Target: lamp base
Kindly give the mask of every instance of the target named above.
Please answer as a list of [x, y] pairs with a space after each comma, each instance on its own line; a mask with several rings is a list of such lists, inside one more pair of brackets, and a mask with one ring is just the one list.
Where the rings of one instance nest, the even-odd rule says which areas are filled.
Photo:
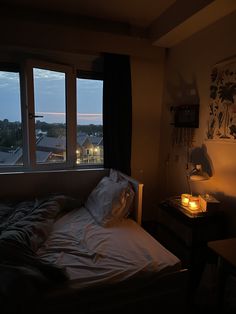
[[189, 206], [183, 206], [181, 202], [181, 198], [177, 196], [178, 197], [173, 197], [168, 199], [166, 202], [168, 202], [170, 205], [171, 206], [177, 209], [189, 217], [192, 218], [203, 216], [207, 215], [207, 213], [202, 210], [201, 207], [199, 209], [191, 210], [187, 207]]

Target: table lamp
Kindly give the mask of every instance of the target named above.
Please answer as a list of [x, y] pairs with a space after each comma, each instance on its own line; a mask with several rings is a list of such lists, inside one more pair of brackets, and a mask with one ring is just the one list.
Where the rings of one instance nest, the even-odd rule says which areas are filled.
[[208, 180], [209, 178], [209, 176], [207, 172], [203, 171], [202, 166], [201, 164], [196, 164], [192, 170], [190, 171], [188, 175], [187, 175], [190, 181], [201, 181]]
[[202, 169], [202, 165], [200, 164], [196, 164], [193, 169], [189, 172], [187, 174], [187, 179], [189, 187], [190, 194], [187, 193], [181, 194], [181, 205], [185, 207], [188, 210], [192, 212], [196, 212], [200, 210], [200, 200], [198, 196], [193, 196], [192, 193], [190, 183], [190, 181], [202, 181], [207, 180], [210, 178], [207, 172], [203, 171]]

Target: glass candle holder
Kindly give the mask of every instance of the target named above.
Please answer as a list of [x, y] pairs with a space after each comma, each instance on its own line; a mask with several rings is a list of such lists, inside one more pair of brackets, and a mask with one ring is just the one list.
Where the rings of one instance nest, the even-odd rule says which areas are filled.
[[189, 198], [188, 209], [192, 211], [196, 211], [200, 209], [200, 202], [199, 197], [193, 196], [192, 196]]
[[186, 194], [181, 194], [181, 203], [182, 205], [187, 207], [189, 203], [189, 200], [191, 196], [192, 195], [188, 194], [184, 193]]

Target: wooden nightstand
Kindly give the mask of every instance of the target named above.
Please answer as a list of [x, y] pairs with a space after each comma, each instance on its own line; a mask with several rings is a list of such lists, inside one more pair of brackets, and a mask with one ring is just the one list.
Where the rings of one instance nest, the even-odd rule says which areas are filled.
[[159, 204], [158, 211], [157, 231], [155, 236], [159, 242], [163, 244], [168, 249], [181, 259], [183, 267], [189, 268], [190, 274], [190, 283], [192, 289], [196, 288], [199, 282], [207, 257], [207, 242], [210, 241], [222, 238], [223, 234], [222, 214], [219, 210], [214, 211], [195, 214], [192, 214], [186, 210], [184, 210], [182, 206], [178, 206], [179, 203], [174, 202], [170, 199]]

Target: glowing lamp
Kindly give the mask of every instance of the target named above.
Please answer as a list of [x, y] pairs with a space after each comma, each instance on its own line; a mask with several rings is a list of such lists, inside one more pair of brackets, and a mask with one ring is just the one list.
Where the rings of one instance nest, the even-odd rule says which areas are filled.
[[188, 206], [190, 197], [192, 195], [188, 194], [181, 194], [181, 204], [184, 206]]
[[192, 211], [198, 211], [200, 208], [200, 204], [199, 197], [197, 197], [191, 196], [189, 199], [188, 205], [188, 209]]

